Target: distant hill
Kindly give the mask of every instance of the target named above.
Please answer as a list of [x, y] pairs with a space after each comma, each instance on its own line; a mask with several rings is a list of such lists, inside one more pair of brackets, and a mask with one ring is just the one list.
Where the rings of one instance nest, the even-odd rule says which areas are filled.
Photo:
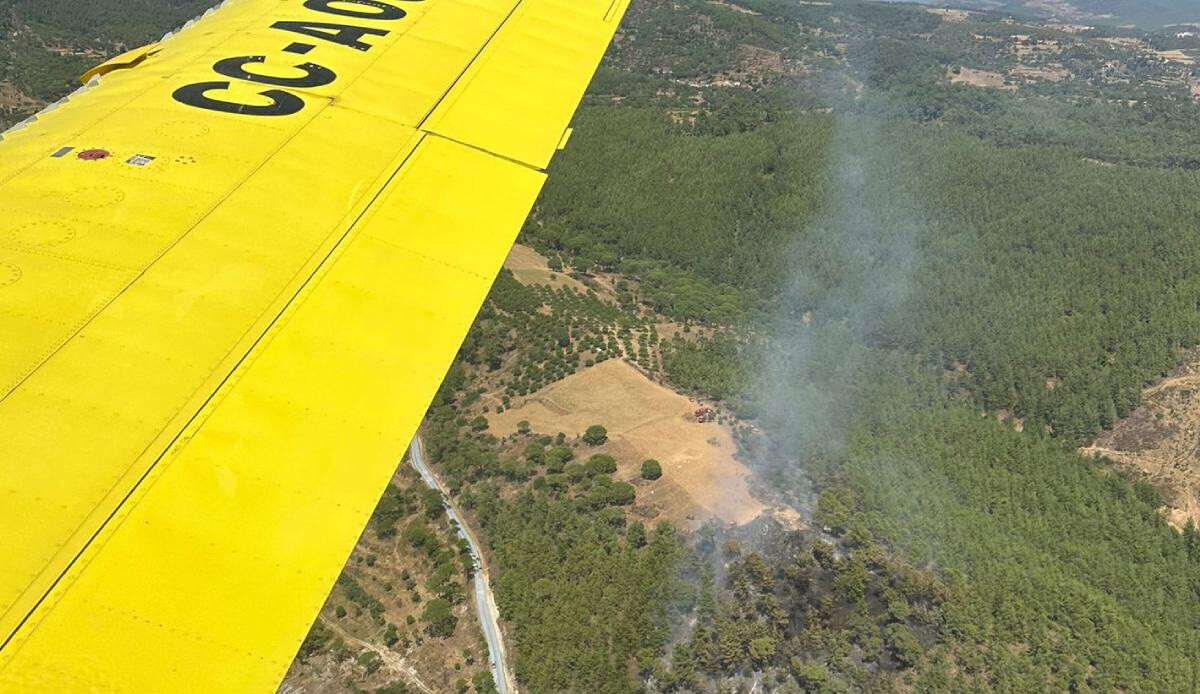
[[1102, 24], [1123, 25], [1136, 25], [1143, 28], [1158, 28], [1169, 25], [1195, 22], [1200, 24], [1200, 0], [925, 0], [920, 4], [983, 10], [990, 10], [1034, 17]]

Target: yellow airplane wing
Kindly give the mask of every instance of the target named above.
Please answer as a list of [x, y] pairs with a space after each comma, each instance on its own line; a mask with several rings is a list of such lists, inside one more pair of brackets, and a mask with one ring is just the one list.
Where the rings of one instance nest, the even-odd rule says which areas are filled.
[[266, 694], [275, 690], [326, 597], [459, 346], [543, 181], [549, 162], [629, 0], [230, 0], [156, 45], [128, 53], [88, 73], [91, 84], [0, 141], [0, 512], [0, 694]]

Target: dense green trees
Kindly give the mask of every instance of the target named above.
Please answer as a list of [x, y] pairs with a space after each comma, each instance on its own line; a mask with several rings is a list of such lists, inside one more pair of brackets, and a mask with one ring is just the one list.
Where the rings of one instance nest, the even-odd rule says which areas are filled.
[[[1200, 321], [1194, 312], [1200, 286], [1189, 268], [1200, 263], [1200, 240], [1190, 231], [1197, 212], [1197, 174], [1127, 167], [1100, 167], [1070, 149], [997, 146], [964, 133], [915, 129], [898, 122], [890, 127], [885, 144], [864, 137], [849, 154], [879, 171], [862, 194], [878, 214], [865, 229], [824, 233], [820, 226], [799, 232], [820, 208], [807, 197], [825, 185], [793, 174], [776, 174], [798, 188], [765, 204], [769, 210], [787, 204], [808, 211], [788, 214], [787, 223], [762, 225], [781, 236], [754, 238], [727, 250], [710, 249], [708, 243], [727, 243], [730, 223], [711, 213], [693, 224], [671, 220], [667, 209], [630, 212], [625, 205], [601, 205], [601, 200], [628, 200], [634, 193], [605, 189], [606, 182], [628, 185], [621, 166], [594, 171], [565, 157], [558, 179], [588, 181], [587, 192], [551, 185], [540, 209], [548, 217], [555, 194], [574, 200], [567, 226], [604, 228], [628, 254], [660, 254], [700, 273], [752, 286], [777, 287], [787, 269], [808, 284], [793, 311], [827, 311], [828, 320], [839, 320], [856, 305], [841, 302], [837, 259], [854, 258], [856, 243], [890, 244], [889, 239], [871, 235], [903, 224], [918, 224], [920, 251], [903, 275], [908, 300], [873, 319], [873, 336], [890, 346], [919, 352], [949, 368], [964, 365], [982, 404], [1036, 422], [1073, 441], [1083, 440], [1132, 409], [1141, 387], [1173, 366], [1178, 346], [1200, 340]], [[664, 367], [678, 384], [728, 398], [746, 378], [739, 370], [740, 350], [727, 337], [712, 342], [675, 344], [664, 354]], [[606, 154], [587, 154], [589, 163], [619, 157], [624, 138], [602, 126], [580, 135], [579, 149], [597, 148]], [[669, 136], [630, 146], [632, 157], [665, 157], [661, 143], [678, 139], [703, 148], [704, 138]], [[695, 210], [689, 185], [681, 195], [663, 194], [636, 199], [681, 210]], [[645, 226], [605, 219], [613, 213], [663, 221], [662, 243]], [[828, 120], [821, 128], [792, 125], [782, 137], [825, 138]], [[776, 155], [819, 165], [823, 159], [782, 151]], [[734, 259], [730, 271], [711, 266], [713, 258]], [[715, 148], [706, 155], [716, 162], [732, 156]], [[842, 126], [856, 132], [868, 126], [849, 120]], [[556, 239], [552, 230], [538, 229], [538, 238]], [[712, 169], [693, 164], [686, 170], [707, 173]], [[753, 134], [769, 142], [773, 134], [759, 130]], [[703, 305], [720, 305], [701, 292]], [[578, 198], [595, 195], [595, 206]], [[591, 244], [605, 236], [588, 233]], [[743, 261], [755, 270], [736, 270]]]
[[427, 603], [422, 613], [421, 620], [427, 624], [427, 629], [430, 635], [446, 637], [452, 634], [457, 624], [457, 618], [452, 611], [452, 605], [448, 600], [441, 598], [435, 598]]
[[592, 476], [612, 474], [617, 471], [617, 465], [616, 461], [612, 456], [605, 454], [596, 454], [589, 457], [586, 466], [588, 474]]
[[592, 425], [587, 428], [582, 438], [585, 443], [591, 446], [597, 446], [603, 444], [607, 439], [607, 429], [601, 425]]
[[[680, 339], [664, 348], [663, 367], [675, 385], [731, 400], [737, 412], [756, 417], [771, 439], [745, 434], [741, 442], [769, 467], [767, 483], [804, 507], [817, 485], [817, 523], [830, 528], [839, 548], [817, 545], [807, 581], [822, 579], [847, 605], [882, 600], [887, 612], [841, 614], [819, 601], [800, 601], [805, 619], [833, 614], [819, 640], [772, 631], [763, 610], [694, 632], [691, 642], [645, 668], [658, 691], [686, 690], [698, 675], [759, 669], [784, 678], [779, 691], [864, 691], [879, 684], [852, 661], [851, 646], [909, 673], [916, 691], [1193, 691], [1198, 646], [1194, 539], [1174, 533], [1158, 517], [1153, 490], [1069, 451], [1135, 407], [1141, 389], [1176, 365], [1179, 348], [1200, 342], [1200, 237], [1196, 236], [1200, 107], [1149, 76], [1156, 68], [1102, 45], [1075, 45], [1061, 57], [1079, 79], [1002, 93], [946, 84], [945, 71], [957, 64], [1007, 70], [1014, 58], [1003, 42], [1024, 29], [983, 17], [953, 26], [917, 8], [846, 2], [826, 11], [773, 0], [744, 0], [758, 14], [733, 19], [696, 3], [651, 3], [655, 26], [640, 26], [593, 88], [628, 97], [618, 105], [596, 99], [580, 115], [573, 149], [560, 158], [526, 236], [582, 266], [614, 267], [643, 279], [653, 306], [677, 318], [738, 327], [698, 341]], [[746, 44], [787, 52], [808, 50], [764, 25], [797, 24], [841, 39], [848, 60], [811, 80], [834, 113], [793, 110], [768, 96], [733, 103], [746, 127], [687, 126], [674, 117], [685, 98], [721, 99], [716, 90], [656, 87], [652, 64], [675, 76], [702, 74]], [[882, 591], [876, 542], [918, 565], [935, 568], [945, 581], [935, 620], [930, 605], [894, 585]], [[1124, 84], [1104, 81], [1102, 67], [1116, 62], [1140, 73]], [[805, 60], [827, 65], [835, 48], [815, 38]], [[685, 35], [691, 42], [674, 62], [664, 54]]]
[[662, 477], [662, 468], [660, 463], [656, 460], [652, 459], [648, 459], [642, 463], [640, 471], [641, 477], [646, 480], [656, 480]]
[[644, 528], [628, 541], [598, 514], [583, 512], [569, 501], [534, 492], [522, 494], [513, 504], [506, 503], [485, 489], [474, 500], [481, 522], [498, 559], [497, 586], [501, 611], [515, 626], [516, 672], [529, 692], [590, 692], [616, 694], [633, 690], [625, 660], [642, 648], [658, 649], [667, 633], [666, 613], [673, 585], [674, 567], [683, 551], [672, 527], [660, 524], [647, 541]]
[[[650, 297], [664, 312], [681, 317], [727, 323], [740, 318], [755, 304], [750, 295], [744, 300], [735, 287], [767, 288], [780, 285], [786, 273], [785, 259], [775, 252], [803, 229], [814, 214], [821, 191], [820, 177], [831, 120], [827, 115], [790, 115], [788, 120], [738, 135], [698, 137], [677, 133], [661, 110], [583, 108], [575, 125], [580, 138], [551, 165], [554, 182], [546, 190], [525, 233], [542, 244], [571, 254], [585, 268], [604, 248], [619, 256], [666, 261], [666, 268], [640, 272], [655, 288]], [[674, 276], [672, 266], [691, 270], [693, 279]]]
[[614, 482], [610, 486], [607, 492], [607, 500], [609, 504], [616, 506], [627, 506], [634, 503], [636, 496], [636, 490], [631, 484], [624, 482]]
[[429, 488], [421, 491], [421, 502], [426, 516], [431, 519], [435, 520], [442, 517], [445, 513], [444, 502], [442, 495], [438, 490]]
[[[946, 83], [945, 71], [964, 64], [1003, 71], [1012, 66], [1011, 34], [1056, 35], [983, 17], [948, 24], [920, 8], [847, 1], [830, 6], [777, 0], [738, 0], [752, 14], [700, 0], [648, 1], [634, 8], [630, 28], [602, 73], [523, 235], [561, 267], [620, 271], [616, 306], [589, 294], [522, 286], [503, 272], [446, 385], [427, 420], [428, 448], [458, 501], [475, 515], [495, 558], [498, 598], [513, 629], [518, 678], [531, 694], [719, 691], [840, 692], [1195, 692], [1200, 613], [1196, 532], [1177, 534], [1162, 522], [1153, 489], [1070, 450], [1132, 409], [1142, 388], [1175, 364], [1179, 347], [1200, 342], [1200, 195], [1200, 107], [1152, 81], [1165, 70], [1097, 44], [1075, 45], [1058, 57], [1078, 78], [1001, 93]], [[649, 363], [629, 333], [649, 330], [643, 308], [664, 312], [693, 331], [653, 343], [674, 386], [723, 399], [758, 427], [740, 426], [738, 440], [770, 489], [813, 515], [813, 534], [753, 541], [710, 527], [683, 539], [665, 524], [649, 530], [621, 507], [637, 499], [634, 486], [611, 479], [617, 464], [603, 454], [576, 461], [567, 441], [520, 437], [509, 449], [471, 425], [476, 373], [504, 373], [505, 405], [585, 366], [617, 355]], [[378, 515], [378, 532], [396, 532], [396, 508], [420, 502], [388, 496]], [[781, 69], [756, 72], [742, 60], [749, 48], [777, 53]], [[403, 533], [413, 550], [431, 552], [426, 525], [409, 523]], [[704, 86], [717, 73], [745, 80], [746, 88]], [[1135, 78], [1103, 81], [1113, 61]], [[600, 446], [608, 433], [588, 431], [582, 442]]]

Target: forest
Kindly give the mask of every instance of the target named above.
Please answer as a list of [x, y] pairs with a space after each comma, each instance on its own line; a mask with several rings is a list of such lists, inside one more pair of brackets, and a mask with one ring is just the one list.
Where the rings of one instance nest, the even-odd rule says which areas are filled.
[[[846, 2], [829, 9], [765, 0], [743, 0], [736, 9], [704, 3], [642, 3], [579, 116], [573, 145], [558, 160], [524, 238], [574, 267], [613, 269], [642, 279], [668, 268], [686, 295], [656, 301], [651, 280], [638, 297], [673, 318], [716, 326], [713, 337], [666, 344], [662, 361], [665, 376], [683, 389], [720, 398], [766, 433], [741, 440], [765, 477], [800, 507], [819, 496], [814, 514], [849, 560], [861, 555], [869, 585], [889, 573], [881, 556], [936, 575], [941, 588], [929, 625], [879, 614], [844, 580], [833, 606], [859, 604], [855, 619], [832, 620], [833, 642], [813, 641], [801, 616], [771, 630], [772, 601], [749, 614], [704, 622], [686, 640], [672, 639], [639, 686], [645, 691], [749, 691], [760, 677], [786, 691], [1058, 692], [1193, 692], [1198, 675], [1196, 533], [1166, 526], [1157, 490], [1106, 463], [1081, 457], [1073, 450], [1137, 406], [1141, 391], [1177, 365], [1180, 349], [1198, 342], [1195, 127], [1200, 108], [1168, 78], [1176, 67], [1106, 43], [1102, 29], [1080, 37], [982, 14], [954, 24], [918, 8]], [[1069, 44], [1053, 60], [1075, 76], [1063, 82], [1019, 80], [1004, 91], [954, 84], [945, 78], [955, 65], [1012, 70], [1018, 34]], [[769, 593], [785, 609], [799, 602], [817, 620], [821, 604], [776, 583]], [[741, 650], [723, 661], [702, 655], [732, 636]], [[706, 315], [685, 307], [718, 305], [720, 295], [739, 297], [727, 312]], [[736, 580], [717, 581], [717, 592], [742, 605]], [[777, 547], [763, 552], [767, 566], [788, 566]], [[779, 56], [755, 62], [747, 46]]]
[[[916, 7], [849, 2], [826, 6], [746, 0], [736, 6], [650, 0], [637, 4], [576, 120], [573, 143], [559, 158], [521, 238], [550, 256], [552, 268], [586, 283], [601, 275], [622, 277], [616, 304], [563, 288], [525, 287], [503, 272], [425, 423], [429, 451], [496, 556], [498, 601], [515, 634], [517, 679], [528, 692], [1041, 692], [1191, 692], [1200, 676], [1199, 535], [1166, 526], [1157, 490], [1109, 463], [1079, 456], [1074, 449], [1133, 409], [1143, 388], [1176, 366], [1181, 348], [1198, 342], [1197, 142], [1189, 135], [1200, 109], [1177, 88], [1175, 68], [1105, 42], [1103, 30], [1081, 38], [984, 14], [953, 24]], [[600, 461], [585, 463], [587, 442], [525, 431], [523, 456], [489, 434], [480, 391], [500, 385], [507, 403], [605, 358], [626, 358], [684, 391], [718, 399], [739, 418], [738, 443], [769, 489], [810, 515], [814, 530], [792, 534], [763, 521], [742, 530], [705, 526], [694, 534], [630, 520]], [[1015, 35], [1073, 43], [1056, 58], [1076, 78], [1062, 82], [1014, 79], [1012, 90], [989, 90], [948, 82], [955, 65], [1014, 70]], [[697, 335], [658, 336], [654, 315], [696, 328]]]

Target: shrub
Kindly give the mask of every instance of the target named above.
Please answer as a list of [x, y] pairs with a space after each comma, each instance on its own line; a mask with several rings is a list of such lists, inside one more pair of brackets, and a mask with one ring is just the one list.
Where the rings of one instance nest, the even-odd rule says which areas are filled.
[[635, 488], [631, 485], [625, 482], [614, 482], [608, 489], [608, 502], [613, 505], [624, 506], [633, 504], [636, 496]]
[[605, 427], [601, 425], [591, 425], [586, 431], [583, 436], [583, 441], [590, 446], [599, 446], [607, 441], [607, 431]]
[[615, 460], [612, 456], [604, 454], [597, 454], [590, 457], [587, 463], [587, 472], [589, 476], [615, 473], [617, 469], [617, 464]]

